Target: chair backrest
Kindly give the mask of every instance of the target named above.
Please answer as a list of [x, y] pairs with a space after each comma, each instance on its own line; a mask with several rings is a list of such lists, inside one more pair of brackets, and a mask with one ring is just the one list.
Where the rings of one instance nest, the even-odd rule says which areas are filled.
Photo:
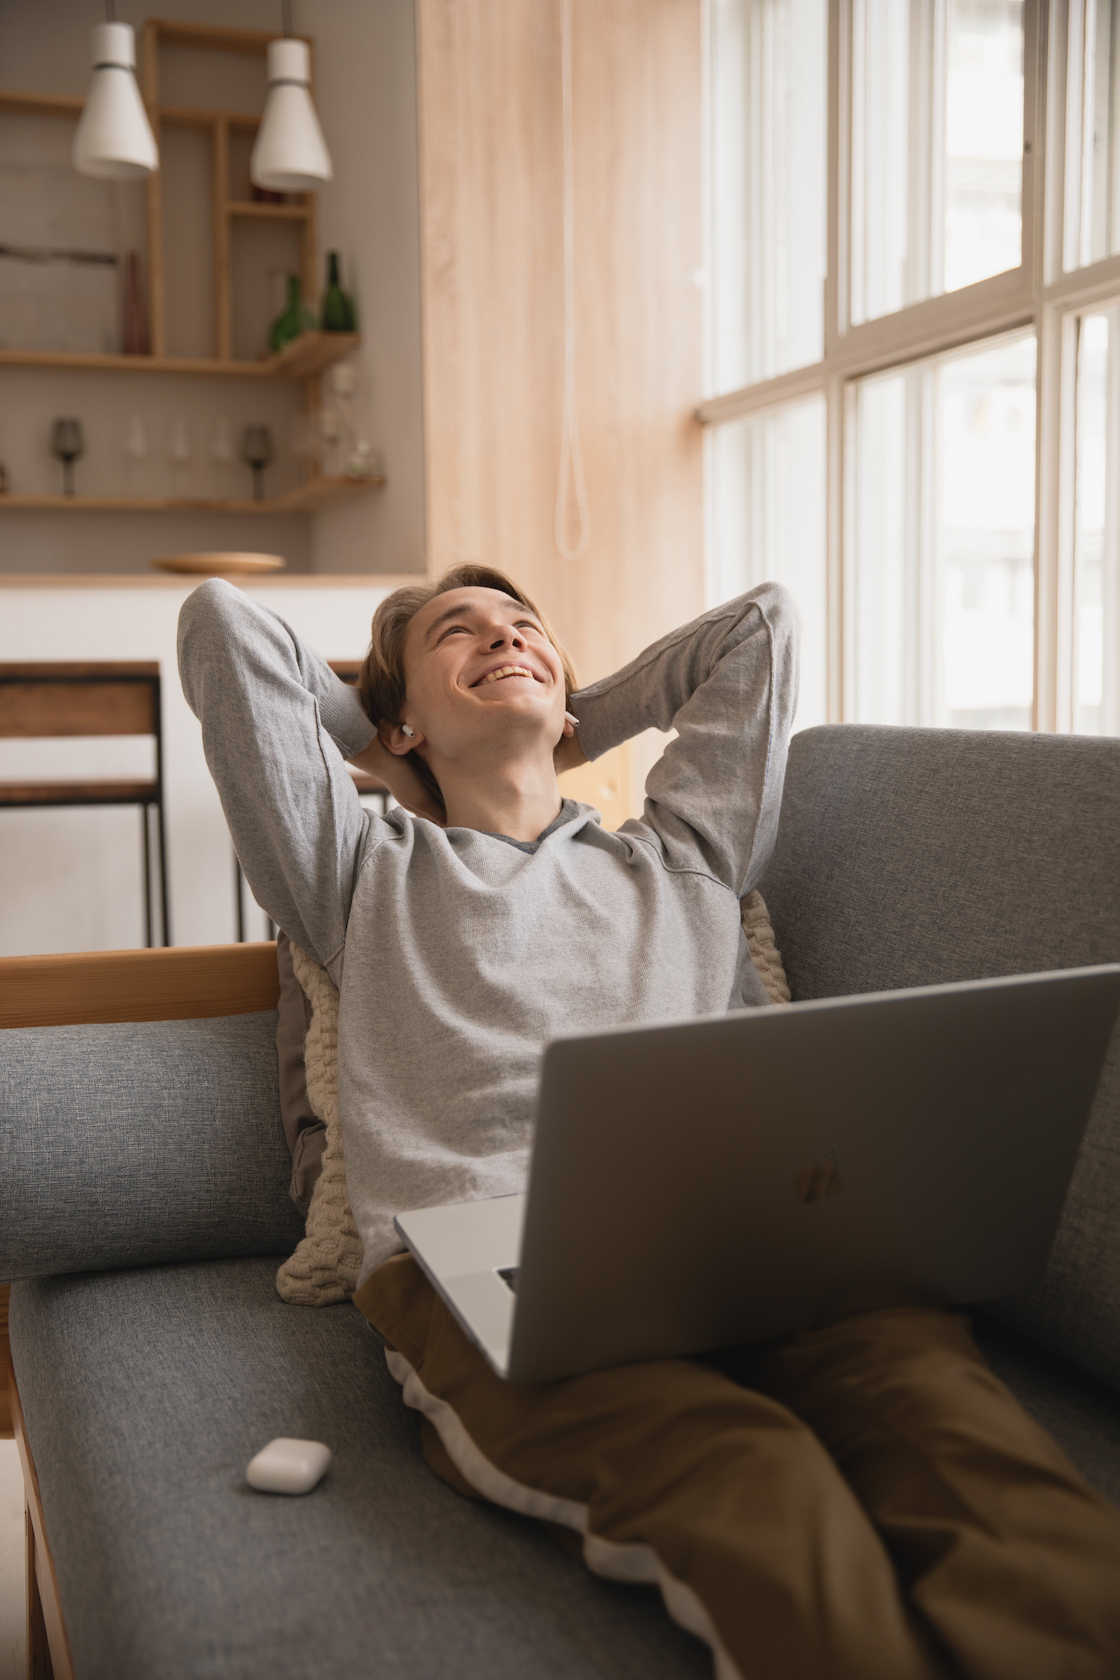
[[159, 662], [33, 662], [29, 663], [0, 663], [0, 738], [160, 735]]
[[[775, 853], [762, 885], [794, 1000], [1120, 961], [1120, 739], [845, 725], [808, 730], [793, 739]], [[1000, 1316], [1120, 1389], [1120, 1032], [1113, 1037], [1045, 1279], [1036, 1290], [999, 1308]]]

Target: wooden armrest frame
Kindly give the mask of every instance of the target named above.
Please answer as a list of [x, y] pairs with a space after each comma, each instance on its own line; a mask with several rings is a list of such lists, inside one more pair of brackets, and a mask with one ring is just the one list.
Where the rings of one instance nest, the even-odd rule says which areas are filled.
[[29, 1680], [74, 1680], [74, 1669], [63, 1617], [55, 1567], [47, 1541], [37, 1474], [27, 1437], [13, 1370], [8, 1366], [8, 1396], [24, 1480], [27, 1557], [27, 1663]]
[[[275, 942], [210, 947], [149, 949], [0, 959], [0, 1028], [207, 1018], [274, 1009], [279, 991]], [[0, 1436], [16, 1437], [23, 1471], [27, 1517], [28, 1680], [73, 1680], [73, 1667], [53, 1561], [48, 1542], [36, 1471], [24, 1425], [7, 1332], [9, 1284], [0, 1284]]]
[[188, 947], [0, 958], [0, 1028], [91, 1023], [133, 1022], [214, 1017], [267, 1010], [276, 1007], [279, 990], [275, 942], [207, 947]]

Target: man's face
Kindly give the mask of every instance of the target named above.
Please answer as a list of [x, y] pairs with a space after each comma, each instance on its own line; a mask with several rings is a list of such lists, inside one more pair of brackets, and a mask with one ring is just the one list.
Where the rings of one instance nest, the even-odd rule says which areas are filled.
[[534, 614], [521, 603], [491, 588], [461, 588], [436, 596], [409, 622], [404, 645], [406, 696], [401, 719], [416, 731], [415, 745], [425, 744], [438, 756], [457, 757], [486, 743], [523, 745], [536, 735], [550, 752], [564, 732], [565, 684], [560, 658]]

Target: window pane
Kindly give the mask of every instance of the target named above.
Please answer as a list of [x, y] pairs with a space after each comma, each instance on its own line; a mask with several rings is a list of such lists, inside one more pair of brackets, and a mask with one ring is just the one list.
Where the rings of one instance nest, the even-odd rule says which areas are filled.
[[859, 722], [1001, 729], [1030, 728], [1033, 696], [1035, 341], [1024, 335], [857, 383], [855, 409], [855, 518], [851, 714]]
[[1120, 401], [1117, 328], [1120, 311], [1117, 306], [1082, 319], [1080, 324], [1077, 377], [1074, 656], [1073, 728], [1080, 733], [1120, 735], [1120, 545], [1118, 541], [1117, 470], [1116, 456], [1120, 445]]
[[827, 0], [712, 0], [712, 214], [711, 379], [715, 392], [730, 390], [819, 360], [823, 352], [823, 284], [825, 272], [826, 94]]
[[770, 579], [786, 584], [796, 598], [803, 619], [800, 689], [796, 726], [801, 729], [827, 720], [826, 660], [825, 403], [820, 396], [772, 412], [721, 425], [711, 435], [712, 532], [709, 604], [718, 604]]
[[1069, 270], [1101, 259], [1120, 250], [1120, 113], [1116, 110], [1120, 79], [1120, 18], [1113, 18], [1112, 0], [1070, 0], [1066, 100], [1066, 195], [1064, 241], [1064, 267]]
[[1023, 0], [852, 0], [852, 202], [851, 317], [853, 324], [886, 314], [934, 295], [950, 292], [1020, 264], [1023, 121]]

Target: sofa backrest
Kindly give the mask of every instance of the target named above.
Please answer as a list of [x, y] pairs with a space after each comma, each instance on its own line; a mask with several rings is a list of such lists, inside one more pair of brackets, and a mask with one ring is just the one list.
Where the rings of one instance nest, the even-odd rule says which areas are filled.
[[3, 1279], [221, 1257], [288, 1254], [302, 1235], [302, 1222], [288, 1195], [290, 1161], [279, 1114], [274, 1011], [202, 1019], [13, 1029], [0, 1035], [0, 1265]]
[[[1120, 960], [1120, 739], [842, 725], [806, 730], [792, 741], [776, 851], [762, 886], [794, 1000]], [[998, 1314], [1120, 1389], [1120, 1028], [1114, 1035], [1046, 1276], [1030, 1295], [998, 1306]]]
[[[0, 958], [0, 1108], [0, 1279], [232, 1255], [288, 1253], [302, 1230], [285, 1191], [290, 1168], [279, 1120], [274, 1035], [279, 986], [274, 942], [224, 946]], [[8, 1281], [0, 1285], [0, 1305], [6, 1312]]]

